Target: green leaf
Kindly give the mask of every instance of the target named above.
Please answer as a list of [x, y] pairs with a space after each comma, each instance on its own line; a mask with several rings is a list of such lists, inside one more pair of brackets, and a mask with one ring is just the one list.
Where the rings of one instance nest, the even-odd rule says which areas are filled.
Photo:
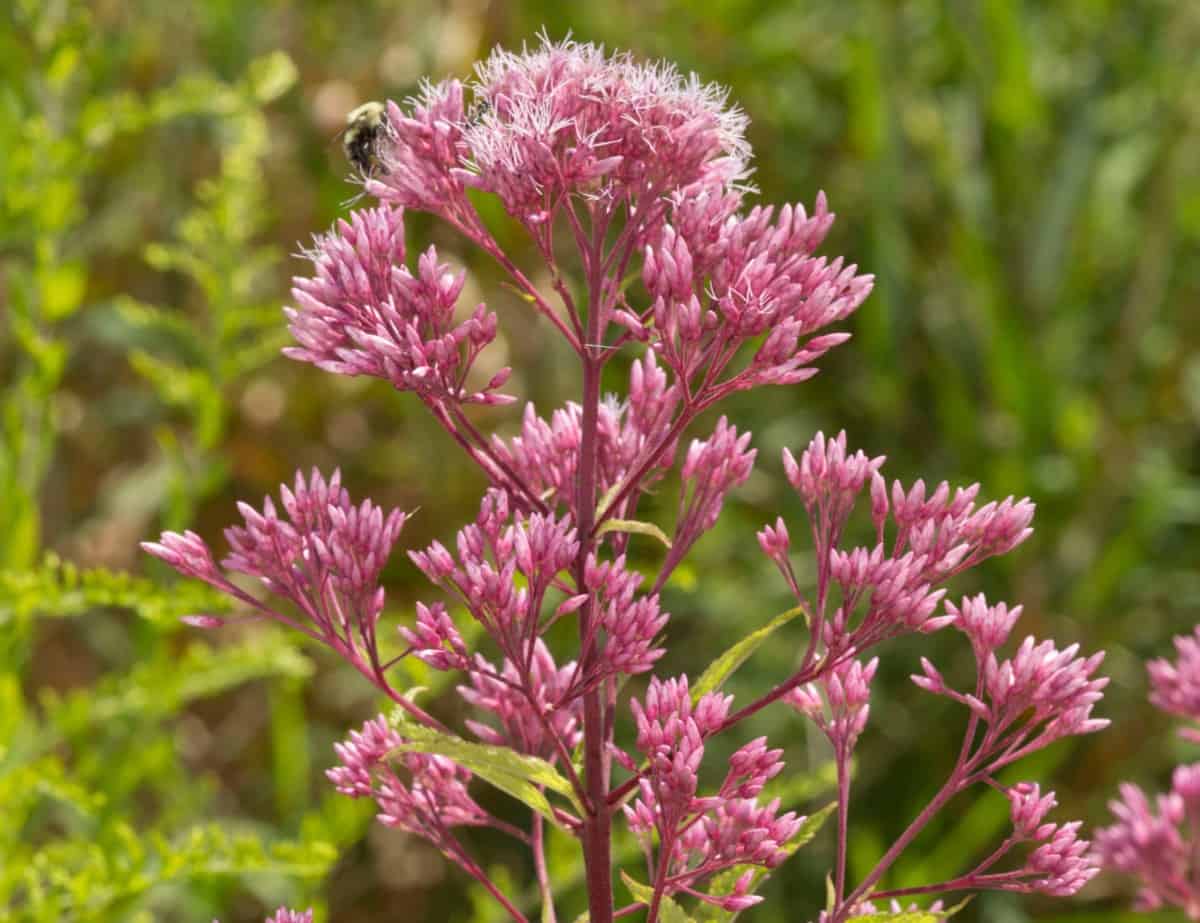
[[670, 538], [655, 524], [637, 520], [609, 519], [604, 522], [597, 530], [595, 535], [600, 536], [612, 532], [633, 533], [650, 536], [656, 539], [669, 549], [672, 545]]
[[54, 843], [27, 856], [22, 873], [29, 919], [123, 920], [120, 910], [146, 898], [153, 891], [186, 882], [251, 876], [283, 876], [307, 879], [322, 879], [338, 856], [331, 844], [309, 841], [264, 842], [257, 834], [244, 830], [230, 831], [218, 825], [197, 826], [175, 834], [157, 830], [138, 831], [119, 823], [103, 845], [82, 840]]
[[[658, 919], [666, 923], [695, 923], [692, 917], [688, 916], [678, 904], [668, 896], [664, 895], [660, 898]], [[648, 906], [652, 903], [654, 892], [652, 887], [639, 883], [622, 870], [621, 877], [626, 887], [635, 900]]]
[[81, 569], [48, 553], [37, 570], [0, 570], [0, 627], [13, 620], [21, 621], [37, 616], [60, 618], [84, 616], [98, 609], [112, 608], [128, 610], [148, 621], [165, 628], [174, 627], [182, 616], [200, 613], [224, 613], [230, 610], [229, 598], [197, 581], [182, 581], [169, 585], [158, 585], [147, 579], [101, 568]]
[[618, 481], [612, 485], [601, 497], [597, 506], [596, 517], [597, 520], [603, 520], [608, 511], [609, 507], [620, 491], [622, 487], [622, 482]]
[[271, 102], [284, 94], [295, 84], [298, 74], [297, 68], [289, 56], [281, 51], [276, 51], [263, 57], [251, 61], [247, 71], [247, 80], [253, 94], [258, 102], [264, 104]]
[[127, 674], [110, 673], [92, 687], [63, 694], [44, 689], [39, 698], [45, 721], [38, 738], [24, 753], [15, 751], [15, 758], [33, 759], [63, 741], [80, 748], [95, 738], [98, 728], [123, 722], [135, 722], [148, 730], [200, 699], [214, 697], [256, 679], [280, 677], [296, 680], [307, 678], [312, 672], [312, 662], [294, 647], [290, 638], [283, 631], [263, 631], [218, 648], [196, 639], [180, 652], [165, 650], [158, 656], [135, 665]]
[[806, 615], [803, 606], [797, 606], [778, 615], [765, 625], [740, 640], [713, 661], [692, 687], [692, 697], [695, 702], [705, 694], [719, 689], [728, 678], [779, 628], [801, 615]]
[[397, 748], [397, 752], [419, 752], [445, 756], [459, 763], [496, 787], [522, 802], [554, 823], [558, 823], [543, 790], [547, 789], [568, 799], [577, 812], [582, 814], [583, 810], [569, 781], [548, 762], [539, 758], [517, 753], [506, 748], [475, 743], [416, 724], [402, 710], [392, 712], [391, 723], [409, 742]]
[[946, 920], [962, 911], [973, 899], [975, 895], [971, 894], [964, 898], [956, 904], [945, 910], [937, 912], [940, 919]]
[[42, 308], [47, 319], [51, 321], [59, 321], [75, 312], [81, 305], [87, 283], [86, 267], [77, 261], [63, 261], [40, 273]]
[[942, 910], [924, 910], [886, 911], [856, 915], [847, 919], [847, 923], [940, 923], [957, 914], [971, 902], [973, 896], [968, 896], [950, 908]]
[[836, 810], [837, 802], [831, 802], [813, 814], [808, 816], [795, 836], [783, 847], [789, 856], [793, 854], [801, 848], [811, 842], [829, 817]]
[[535, 296], [512, 284], [507, 282], [500, 282], [501, 287], [506, 289], [515, 295], [516, 297], [529, 304], [535, 304], [537, 300]]

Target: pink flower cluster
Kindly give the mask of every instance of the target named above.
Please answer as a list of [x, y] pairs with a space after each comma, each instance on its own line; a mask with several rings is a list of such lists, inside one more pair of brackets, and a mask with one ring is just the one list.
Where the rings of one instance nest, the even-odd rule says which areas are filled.
[[1147, 665], [1151, 688], [1150, 700], [1153, 705], [1167, 713], [1188, 720], [1194, 726], [1181, 728], [1180, 736], [1200, 743], [1200, 729], [1194, 725], [1200, 724], [1200, 625], [1188, 636], [1177, 636], [1174, 641], [1177, 657], [1175, 662], [1160, 658], [1150, 661]]
[[1100, 869], [1088, 855], [1090, 843], [1077, 837], [1081, 822], [1075, 821], [1064, 824], [1044, 823], [1044, 818], [1057, 804], [1054, 792], [1042, 795], [1037, 783], [1022, 782], [1008, 789], [1014, 833], [1006, 845], [1024, 842], [1037, 844], [1027, 857], [1023, 867], [1012, 872], [988, 874], [983, 868], [976, 870], [976, 880], [980, 885], [1021, 892], [1038, 892], [1054, 896], [1075, 895]]
[[[1128, 782], [1120, 786], [1118, 798], [1109, 803], [1115, 822], [1096, 832], [1096, 857], [1108, 868], [1134, 877], [1138, 881], [1137, 906], [1142, 911], [1170, 907], [1181, 908], [1192, 921], [1200, 919], [1200, 763], [1178, 766], [1173, 773], [1170, 792], [1156, 796], [1154, 803], [1139, 786]], [[1176, 660], [1156, 659], [1148, 664], [1151, 703], [1163, 711], [1193, 723], [1180, 731], [1181, 736], [1194, 742], [1200, 738], [1195, 726], [1200, 720], [1200, 627], [1192, 635], [1175, 637]]]
[[[414, 654], [439, 669], [466, 669], [492, 689], [495, 680], [509, 686], [530, 681], [527, 675], [536, 662], [544, 666], [532, 698], [543, 703], [533, 711], [548, 714], [554, 709], [573, 709], [580, 696], [603, 681], [618, 675], [647, 672], [664, 651], [654, 645], [669, 617], [660, 608], [657, 594], [639, 595], [641, 576], [627, 568], [624, 554], [603, 562], [590, 555], [580, 585], [565, 589], [558, 577], [576, 558], [580, 546], [569, 519], [533, 513], [527, 517], [512, 512], [505, 492], [493, 490], [486, 496], [477, 522], [460, 530], [457, 541], [458, 559], [438, 541], [423, 551], [410, 552], [410, 557], [432, 582], [454, 594], [497, 643], [507, 660], [499, 672], [480, 658], [468, 663], [459, 632], [440, 605], [419, 607], [416, 630], [401, 629]], [[596, 601], [595, 629], [605, 634], [592, 664], [586, 669], [574, 663], [557, 670], [540, 636], [556, 620], [575, 614], [589, 598]], [[569, 594], [550, 613], [544, 614], [548, 595], [555, 590]], [[471, 698], [478, 704], [481, 689], [477, 688]]]
[[1142, 789], [1130, 783], [1120, 785], [1120, 798], [1109, 803], [1115, 822], [1111, 826], [1098, 830], [1096, 836], [1097, 853], [1108, 868], [1134, 876], [1138, 881], [1137, 907], [1149, 911], [1171, 906], [1183, 909], [1191, 920], [1200, 919], [1200, 889], [1196, 884], [1197, 869], [1195, 831], [1200, 828], [1200, 764], [1178, 766], [1173, 773], [1171, 790], [1152, 803]]
[[473, 719], [466, 719], [466, 726], [482, 741], [553, 761], [558, 756], [557, 747], [565, 754], [579, 744], [582, 736], [580, 725], [580, 695], [571, 688], [577, 676], [576, 663], [570, 662], [561, 667], [557, 666], [547, 645], [538, 637], [528, 660], [519, 665], [510, 659], [505, 659], [502, 669], [498, 670], [480, 654], [466, 667], [471, 684], [458, 687], [459, 694], [466, 702], [480, 711], [489, 713], [497, 719], [500, 729]]
[[[798, 459], [785, 450], [783, 466], [809, 517], [817, 559], [816, 585], [811, 595], [804, 590], [790, 562], [790, 533], [782, 517], [759, 533], [760, 546], [780, 570], [813, 628], [800, 674], [777, 689], [780, 697], [814, 722], [831, 742], [839, 771], [840, 826], [847, 824], [848, 768], [852, 752], [870, 717], [870, 688], [879, 658], [863, 659], [864, 653], [885, 640], [907, 632], [929, 633], [953, 625], [970, 639], [978, 670], [974, 690], [953, 690], [930, 660], [922, 658], [922, 673], [912, 678], [919, 688], [966, 705], [969, 716], [959, 759], [925, 815], [919, 817], [869, 875], [850, 893], [841, 875], [835, 877], [835, 890], [842, 912], [870, 895], [891, 896], [871, 889], [942, 804], [974, 785], [995, 784], [994, 775], [1011, 763], [1068, 736], [1101, 731], [1109, 722], [1091, 716], [1108, 680], [1094, 675], [1104, 656], [1077, 657], [1077, 645], [1060, 650], [1051, 642], [1027, 638], [1012, 657], [1000, 653], [1022, 609], [989, 605], [982, 595], [949, 604], [940, 584], [989, 557], [1009, 551], [1030, 535], [1033, 506], [1027, 499], [977, 504], [978, 485], [953, 490], [944, 482], [930, 492], [920, 480], [909, 489], [895, 481], [889, 489], [881, 473], [884, 458], [848, 451], [844, 433], [831, 440], [818, 433]], [[1097, 872], [1076, 822], [1013, 834], [985, 863], [950, 881], [902, 892], [907, 894], [990, 888], [1062, 895], [1076, 892]], [[865, 491], [876, 538], [872, 546], [852, 546], [845, 541], [851, 515]], [[1038, 842], [1018, 869], [997, 873], [991, 867], [1020, 842]], [[1055, 803], [1052, 793], [1038, 803], [1043, 814]]]
[[[311, 909], [304, 912], [291, 910], [285, 907], [279, 907], [276, 912], [266, 919], [263, 923], [313, 923], [313, 912]], [[219, 921], [214, 921], [214, 923], [219, 923]]]
[[738, 178], [745, 174], [749, 151], [743, 136], [747, 120], [738, 110], [725, 107], [725, 91], [682, 76], [670, 64], [641, 64], [627, 55], [610, 55], [590, 44], [544, 42], [540, 48], [515, 54], [498, 49], [478, 67], [473, 118], [465, 111], [463, 88], [456, 80], [425, 87], [409, 114], [393, 104], [388, 111], [391, 138], [380, 155], [385, 169], [367, 184], [367, 191], [382, 199], [443, 214], [449, 221], [462, 216], [465, 188], [472, 187], [497, 195], [509, 213], [531, 227], [546, 224], [571, 197], [582, 196], [609, 207], [650, 208], [656, 199], [718, 171]]
[[963, 694], [950, 688], [933, 664], [922, 657], [923, 674], [913, 677], [914, 684], [930, 693], [946, 696], [968, 707], [974, 720], [984, 724], [984, 732], [973, 753], [970, 763], [987, 763], [989, 774], [1066, 736], [1092, 733], [1108, 726], [1108, 720], [1091, 717], [1093, 707], [1100, 699], [1108, 678], [1093, 675], [1104, 658], [1101, 652], [1086, 658], [1076, 656], [1077, 644], [1059, 651], [1050, 640], [1037, 643], [1033, 637], [1026, 637], [1013, 657], [1000, 659], [995, 650], [1007, 640], [1008, 632], [1020, 612], [1020, 607], [1010, 610], [1003, 604], [991, 608], [982, 595], [964, 600], [959, 608], [949, 603], [946, 607], [956, 626], [971, 638], [976, 654], [978, 678], [974, 693]]
[[312, 910], [302, 912], [295, 911], [282, 907], [277, 910], [275, 914], [268, 918], [264, 923], [313, 923], [313, 914]]
[[[788, 857], [785, 847], [806, 819], [791, 812], [780, 814], [778, 798], [761, 805], [756, 799], [768, 782], [782, 771], [781, 750], [768, 748], [764, 737], [750, 742], [731, 755], [725, 779], [715, 793], [698, 796], [698, 775], [705, 750], [704, 739], [722, 728], [733, 698], [710, 692], [693, 701], [686, 676], [664, 681], [652, 678], [643, 703], [630, 700], [637, 729], [637, 749], [648, 760], [648, 767], [640, 773], [631, 755], [615, 749], [616, 759], [638, 778], [638, 798], [623, 808], [630, 828], [642, 844], [651, 878], [657, 882], [659, 894], [669, 896], [683, 891], [731, 911], [750, 905], [760, 898], [737, 891], [718, 899], [696, 889], [698, 882], [724, 869], [751, 864], [773, 869]], [[655, 838], [659, 859], [653, 860]]]
[[[436, 541], [425, 550], [410, 552], [410, 557], [431, 582], [453, 593], [496, 641], [504, 655], [523, 665], [532, 657], [548, 595], [557, 590], [556, 577], [574, 561], [580, 548], [577, 533], [569, 518], [533, 513], [526, 516], [512, 512], [506, 493], [492, 489], [485, 496], [476, 522], [461, 529], [457, 537], [458, 560], [442, 543]], [[445, 632], [452, 632], [433, 650], [441, 660], [443, 644], [460, 645], [452, 622], [443, 619]], [[461, 670], [463, 662], [448, 664]], [[416, 636], [405, 636], [411, 645]], [[514, 583], [519, 573], [522, 585]]]
[[340, 221], [336, 231], [319, 237], [309, 255], [316, 274], [310, 278], [296, 277], [293, 290], [296, 307], [285, 309], [291, 332], [300, 346], [284, 349], [285, 355], [338, 374], [374, 376], [388, 381], [401, 390], [412, 390], [431, 402], [496, 404], [513, 400], [494, 392], [506, 382], [510, 370], [501, 370], [479, 393], [467, 390], [467, 374], [482, 351], [497, 335], [497, 318], [481, 304], [466, 320], [456, 324], [455, 309], [466, 275], [438, 262], [436, 250], [431, 247], [419, 258], [415, 277], [405, 265], [403, 209], [385, 206], [355, 213], [348, 221]]
[[[810, 519], [816, 581], [800, 580], [783, 518], [759, 532], [759, 544], [779, 569], [808, 625], [808, 641], [791, 674], [738, 710], [717, 690], [694, 696], [686, 678], [649, 677], [645, 695], [630, 702], [637, 752], [618, 746], [623, 683], [659, 666], [669, 619], [658, 594], [688, 553], [717, 522], [727, 498], [750, 478], [757, 457], [750, 436], [722, 416], [706, 436], [689, 432], [700, 415], [737, 391], [810, 379], [817, 359], [849, 337], [826, 329], [852, 316], [874, 283], [842, 259], [816, 255], [834, 220], [822, 193], [813, 206], [748, 206], [746, 119], [716, 86], [586, 44], [544, 41], [531, 51], [492, 53], [468, 89], [455, 80], [427, 86], [405, 107], [389, 102], [364, 191], [379, 199], [315, 240], [311, 276], [295, 278], [287, 317], [296, 344], [286, 354], [336, 374], [374, 376], [415, 394], [489, 482], [477, 516], [449, 547], [437, 541], [407, 556], [448, 599], [421, 603], [394, 637], [377, 633], [385, 601], [379, 577], [406, 515], [350, 501], [337, 476], [302, 478], [259, 511], [241, 506], [245, 524], [229, 529], [226, 570], [256, 578], [274, 599], [264, 600], [232, 582], [196, 533], [167, 533], [147, 551], [336, 650], [396, 703], [408, 725], [372, 720], [339, 746], [330, 779], [342, 794], [375, 800], [381, 822], [426, 837], [489, 892], [516, 923], [527, 923], [525, 913], [474, 860], [456, 828], [489, 825], [531, 850], [544, 920], [556, 920], [545, 852], [546, 824], [579, 839], [585, 860], [590, 921], [609, 923], [646, 905], [651, 923], [676, 899], [690, 897], [733, 913], [755, 904], [758, 879], [790, 856], [805, 820], [767, 790], [782, 768], [781, 751], [759, 737], [735, 751], [716, 788], [700, 782], [708, 740], [781, 699], [811, 720], [832, 741], [838, 773], [837, 845], [829, 923], [842, 923], [875, 900], [984, 888], [1070, 894], [1094, 873], [1076, 825], [1043, 822], [1055, 799], [1032, 786], [1009, 788], [1015, 831], [991, 857], [959, 878], [899, 892], [880, 891], [877, 883], [940, 808], [971, 785], [993, 785], [998, 769], [1064, 736], [1098, 730], [1105, 722], [1090, 716], [1105, 681], [1093, 675], [1101, 659], [1028, 638], [1011, 657], [1000, 653], [1021, 610], [976, 599], [945, 605], [945, 581], [1027, 539], [1034, 506], [1026, 499], [977, 504], [978, 488], [886, 485], [876, 459], [818, 433], [798, 459], [785, 451], [782, 464]], [[975, 688], [959, 692], [926, 660], [917, 685], [966, 705], [968, 724], [959, 760], [931, 803], [857, 886], [846, 882], [851, 758], [869, 718], [876, 645], [905, 633], [931, 633], [952, 624], [968, 635], [979, 667]], [[430, 249], [408, 266], [403, 225], [406, 209], [432, 213], [497, 262], [523, 300], [559, 333], [580, 366], [581, 397], [542, 418], [530, 404], [511, 438], [481, 432], [468, 404], [506, 404], [507, 368], [483, 383], [474, 366], [497, 335], [498, 317], [485, 306], [458, 311], [465, 278]], [[471, 712], [462, 724], [479, 743], [458, 737], [391, 683], [389, 669], [406, 656], [464, 677], [457, 691]], [[646, 854], [647, 893], [619, 912], [613, 905], [612, 822], [622, 812]], [[528, 234], [544, 266], [528, 276], [499, 244], [475, 207], [479, 193], [492, 194]], [[492, 781], [533, 808], [528, 827], [516, 827], [484, 811], [467, 790], [475, 776]], [[635, 350], [624, 396], [601, 392], [607, 364]], [[675, 517], [663, 526], [637, 519], [642, 498], [655, 488]], [[852, 511], [865, 495], [875, 536], [863, 546], [849, 540]], [[1020, 868], [998, 872], [991, 866], [1019, 843], [1032, 847]]]
[[850, 659], [841, 661], [819, 680], [794, 689], [785, 696], [785, 700], [798, 711], [811, 719], [825, 735], [841, 758], [847, 760], [867, 723], [870, 711], [870, 686], [878, 666], [877, 656], [865, 664], [858, 660]]
[[[933, 632], [954, 622], [954, 614], [935, 615], [945, 593], [937, 585], [993, 556], [1009, 552], [1031, 535], [1032, 502], [1010, 498], [977, 506], [978, 485], [953, 490], [943, 481], [928, 497], [922, 480], [907, 490], [896, 480], [889, 491], [880, 472], [885, 459], [847, 450], [844, 432], [829, 441], [819, 432], [798, 459], [785, 449], [783, 461], [788, 480], [802, 500], [811, 523], [818, 568], [815, 600], [809, 601], [801, 591], [789, 559], [790, 536], [782, 517], [758, 533], [761, 548], [775, 563], [800, 603], [815, 610], [814, 644], [821, 641], [836, 657], [862, 650], [907, 631]], [[868, 484], [875, 541], [873, 546], [847, 546], [843, 541], [846, 524]], [[887, 531], [889, 519], [895, 532], [889, 545]], [[838, 605], [831, 604], [830, 592], [838, 590]]]
[[[812, 337], [821, 328], [845, 319], [859, 307], [873, 287], [873, 276], [857, 274], [857, 267], [811, 255], [833, 223], [823, 195], [818, 196], [816, 210], [810, 218], [802, 205], [783, 207], [776, 216], [772, 208], [756, 207], [743, 217], [736, 214], [741, 197], [728, 193], [726, 179], [713, 175], [707, 188], [691, 189], [673, 201], [662, 223], [647, 229], [642, 278], [653, 300], [642, 312], [623, 307], [613, 318], [633, 337], [657, 351], [688, 388], [707, 404], [733, 392], [764, 385], [795, 384], [816, 375], [810, 363], [848, 338], [844, 333]], [[731, 369], [731, 363], [743, 345], [765, 334], [743, 369]]]
[[[638, 495], [651, 489], [673, 465], [677, 449], [674, 439], [667, 439], [679, 401], [678, 389], [669, 383], [668, 374], [657, 364], [654, 353], [649, 351], [642, 359], [631, 364], [627, 396], [624, 401], [609, 394], [597, 407], [597, 437], [599, 441], [597, 483], [602, 496], [639, 474], [635, 481]], [[575, 484], [582, 437], [582, 406], [570, 401], [547, 420], [538, 416], [532, 404], [527, 405], [519, 434], [508, 441], [493, 435], [492, 447], [496, 457], [547, 506], [578, 516]], [[613, 506], [614, 514], [622, 519], [631, 515], [636, 505], [636, 495]], [[642, 472], [637, 467], [654, 447], [661, 447], [657, 455]]]
[[[485, 826], [496, 822], [467, 793], [470, 771], [441, 755], [400, 751], [407, 741], [380, 716], [364, 725], [361, 731], [351, 733], [350, 739], [334, 746], [341, 764], [327, 771], [327, 776], [339, 792], [353, 798], [373, 797], [379, 808], [379, 820], [387, 826], [396, 827], [427, 838], [453, 859], [458, 847], [449, 829], [456, 826]], [[402, 767], [407, 774], [407, 784], [395, 772]]]
[[[355, 506], [336, 471], [327, 481], [315, 468], [307, 481], [297, 472], [293, 488], [280, 486], [282, 517], [273, 500], [265, 497], [262, 513], [245, 503], [238, 504], [245, 523], [225, 530], [230, 552], [221, 564], [226, 570], [256, 578], [269, 593], [295, 608], [293, 613], [270, 606], [235, 585], [216, 564], [208, 545], [195, 533], [164, 533], [159, 542], [144, 542], [142, 547], [184, 574], [195, 577], [241, 600], [262, 616], [272, 618], [325, 643], [363, 669], [378, 671], [380, 664], [376, 629], [386, 597], [378, 578], [407, 518], [399, 509], [386, 512], [367, 499]], [[201, 627], [216, 627], [222, 620], [202, 615], [190, 620]]]

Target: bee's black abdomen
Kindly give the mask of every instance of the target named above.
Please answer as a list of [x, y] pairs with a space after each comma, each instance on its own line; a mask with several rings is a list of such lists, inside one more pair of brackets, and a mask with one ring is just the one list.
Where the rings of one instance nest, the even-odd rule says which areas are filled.
[[358, 107], [349, 114], [342, 139], [344, 152], [350, 163], [362, 173], [369, 176], [378, 172], [380, 167], [377, 147], [385, 131], [385, 109], [382, 103], [370, 102]]
[[348, 137], [344, 146], [346, 155], [351, 164], [364, 173], [371, 173], [376, 162], [374, 150], [378, 133], [364, 130], [359, 132], [352, 137]]

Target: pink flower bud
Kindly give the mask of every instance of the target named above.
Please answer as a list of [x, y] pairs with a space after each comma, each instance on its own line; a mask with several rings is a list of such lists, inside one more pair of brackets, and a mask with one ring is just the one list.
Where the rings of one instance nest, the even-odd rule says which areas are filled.
[[313, 923], [313, 913], [311, 909], [303, 912], [291, 910], [285, 907], [280, 907], [275, 913], [264, 922], [267, 923]]

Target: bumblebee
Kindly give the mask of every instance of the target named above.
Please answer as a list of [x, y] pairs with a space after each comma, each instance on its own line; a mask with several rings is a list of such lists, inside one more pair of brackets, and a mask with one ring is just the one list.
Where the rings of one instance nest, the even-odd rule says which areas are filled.
[[492, 107], [490, 101], [484, 97], [479, 97], [472, 103], [467, 112], [465, 123], [467, 128], [472, 128], [481, 123], [486, 115], [490, 112]]
[[347, 115], [345, 128], [342, 134], [342, 148], [349, 162], [365, 176], [371, 176], [380, 171], [381, 164], [377, 155], [377, 145], [386, 131], [386, 108], [382, 102], [371, 101], [358, 106]]

